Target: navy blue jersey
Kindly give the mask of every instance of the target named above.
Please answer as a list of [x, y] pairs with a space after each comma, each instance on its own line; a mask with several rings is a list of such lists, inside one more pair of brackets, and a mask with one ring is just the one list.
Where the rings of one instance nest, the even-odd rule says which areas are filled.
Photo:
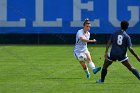
[[116, 56], [122, 56], [126, 55], [127, 49], [128, 47], [132, 46], [131, 39], [128, 34], [124, 31], [122, 30], [120, 30], [115, 32], [111, 35], [110, 39], [112, 44], [112, 48], [111, 49], [110, 54], [112, 54]]

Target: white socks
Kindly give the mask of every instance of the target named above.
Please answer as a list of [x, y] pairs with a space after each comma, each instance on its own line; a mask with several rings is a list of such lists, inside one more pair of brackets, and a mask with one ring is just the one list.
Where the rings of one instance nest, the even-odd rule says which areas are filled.
[[90, 68], [93, 69], [95, 69], [95, 64], [92, 62], [90, 62], [88, 63]]
[[[92, 62], [87, 63], [89, 64], [89, 66], [92, 70], [95, 69], [95, 64]], [[88, 67], [85, 71], [86, 74], [90, 74], [88, 69]]]

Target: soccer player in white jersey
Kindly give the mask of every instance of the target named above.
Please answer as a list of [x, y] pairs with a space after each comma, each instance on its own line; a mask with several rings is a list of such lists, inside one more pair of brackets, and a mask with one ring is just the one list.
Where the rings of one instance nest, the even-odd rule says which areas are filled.
[[88, 50], [87, 46], [87, 42], [96, 42], [96, 41], [95, 39], [91, 40], [89, 40], [90, 36], [90, 32], [89, 32], [91, 25], [90, 21], [88, 20], [90, 19], [85, 19], [84, 23], [83, 24], [83, 29], [78, 30], [78, 31], [76, 35], [76, 42], [74, 50], [74, 55], [77, 59], [81, 65], [84, 70], [86, 74], [87, 78], [90, 78], [90, 73], [87, 66], [85, 62], [86, 61], [88, 62], [89, 66], [93, 71], [94, 75], [95, 74], [99, 71], [100, 71], [101, 67], [99, 67], [95, 68], [95, 64], [93, 62], [91, 58], [90, 52]]

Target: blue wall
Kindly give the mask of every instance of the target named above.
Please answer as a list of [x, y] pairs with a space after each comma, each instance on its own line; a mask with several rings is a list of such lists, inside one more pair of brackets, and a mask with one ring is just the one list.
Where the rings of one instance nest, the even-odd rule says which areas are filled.
[[[119, 29], [120, 21], [125, 19], [129, 21], [130, 23], [130, 28], [127, 33], [134, 34], [140, 34], [140, 0], [0, 0], [0, 34], [19, 33], [25, 33], [29, 34], [36, 33], [57, 33], [72, 34], [76, 33], [78, 29], [82, 28], [82, 22], [85, 18], [89, 18], [92, 22], [92, 24], [91, 33], [102, 34], [109, 34], [113, 32], [115, 30]], [[77, 25], [72, 25], [72, 21]], [[19, 20], [21, 19], [22, 21]], [[55, 21], [58, 20], [57, 22]]]

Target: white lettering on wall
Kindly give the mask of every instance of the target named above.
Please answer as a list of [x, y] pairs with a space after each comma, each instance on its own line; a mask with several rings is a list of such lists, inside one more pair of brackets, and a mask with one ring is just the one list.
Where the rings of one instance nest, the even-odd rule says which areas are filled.
[[36, 18], [34, 22], [33, 23], [33, 27], [62, 27], [62, 19], [60, 18], [56, 18], [56, 21], [44, 21], [44, 11], [43, 13], [44, 9], [44, 0], [36, 0], [36, 5], [35, 3], [36, 9], [35, 13], [36, 15], [35, 16]]
[[[117, 0], [109, 0], [109, 22], [115, 27], [120, 27], [120, 22], [122, 22], [117, 19]], [[128, 11], [132, 12], [131, 13], [131, 19], [129, 21], [129, 27], [134, 27], [139, 21], [139, 7], [137, 6], [128, 6]], [[118, 16], [124, 16], [122, 14]]]
[[[81, 17], [82, 13], [81, 12], [82, 9], [87, 9], [89, 11], [93, 11], [94, 9], [94, 5], [93, 7], [94, 2], [92, 1], [88, 1], [88, 3], [81, 3], [81, 0], [73, 0], [73, 21], [71, 23], [71, 27], [82, 27], [83, 25], [83, 21], [80, 20], [82, 20]], [[97, 27], [101, 26], [100, 25], [100, 23], [99, 19], [94, 19], [94, 21], [91, 21], [92, 26]]]
[[[22, 18], [21, 17], [20, 21], [8, 21], [7, 18], [7, 0], [0, 0], [0, 27], [25, 27], [25, 22], [26, 20]], [[16, 16], [16, 15], [15, 14], [15, 16]]]

